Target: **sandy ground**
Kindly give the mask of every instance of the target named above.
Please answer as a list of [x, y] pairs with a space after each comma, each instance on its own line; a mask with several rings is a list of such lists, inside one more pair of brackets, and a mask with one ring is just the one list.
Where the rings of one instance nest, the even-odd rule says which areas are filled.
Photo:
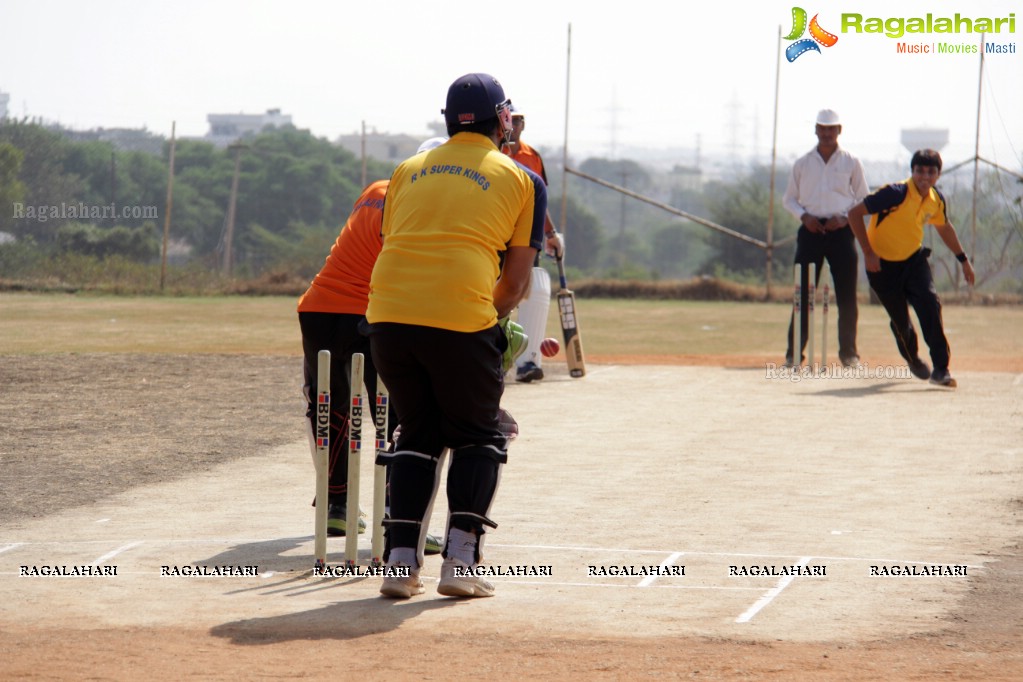
[[[492, 514], [500, 526], [485, 543], [487, 564], [536, 574], [496, 577], [496, 598], [461, 602], [435, 594], [440, 557], [426, 559], [426, 594], [401, 603], [378, 597], [379, 579], [312, 576], [313, 470], [301, 428], [297, 357], [69, 355], [55, 358], [66, 371], [54, 379], [54, 357], [0, 357], [6, 387], [0, 394], [3, 501], [0, 510], [0, 679], [312, 679], [363, 674], [400, 679], [621, 679], [638, 677], [704, 679], [1020, 679], [1023, 675], [1023, 426], [1023, 375], [961, 370], [956, 392], [911, 379], [887, 378], [897, 367], [870, 367], [874, 375], [800, 379], [742, 366], [630, 365], [605, 360], [580, 381], [568, 378], [562, 365], [548, 363], [548, 379], [536, 385], [510, 384], [504, 402], [521, 424]], [[195, 566], [256, 566], [251, 577], [161, 577], [161, 570]], [[54, 568], [116, 571], [116, 576], [22, 576]], [[330, 561], [341, 562], [344, 540], [330, 540]], [[440, 496], [431, 527], [443, 528], [446, 510]], [[954, 575], [871, 575], [896, 570]], [[362, 490], [369, 490], [371, 471], [367, 459]]]

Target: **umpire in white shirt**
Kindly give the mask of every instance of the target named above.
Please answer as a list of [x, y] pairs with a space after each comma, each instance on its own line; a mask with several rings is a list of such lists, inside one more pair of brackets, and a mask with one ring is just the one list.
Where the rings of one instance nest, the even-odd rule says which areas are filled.
[[[838, 312], [839, 359], [845, 367], [858, 367], [859, 361], [856, 340], [858, 314], [857, 295], [858, 261], [855, 239], [847, 218], [847, 211], [862, 200], [869, 192], [861, 162], [837, 144], [842, 128], [839, 115], [834, 110], [824, 109], [817, 114], [815, 130], [818, 142], [815, 148], [794, 163], [782, 205], [802, 223], [798, 231], [795, 259], [796, 264], [816, 263], [818, 286], [821, 267], [826, 258], [832, 274]], [[793, 326], [790, 322], [785, 364], [793, 366], [794, 352]], [[803, 308], [805, 309], [808, 289], [808, 267], [802, 273]], [[801, 319], [802, 339], [807, 339], [807, 319]]]

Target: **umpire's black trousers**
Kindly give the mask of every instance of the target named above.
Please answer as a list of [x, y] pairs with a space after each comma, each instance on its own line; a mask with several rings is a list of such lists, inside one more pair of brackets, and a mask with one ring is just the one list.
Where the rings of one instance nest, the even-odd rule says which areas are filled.
[[[803, 226], [798, 229], [795, 263], [807, 265], [813, 262], [817, 268], [817, 280], [814, 285], [819, 286], [820, 272], [825, 258], [829, 265], [833, 279], [838, 315], [838, 344], [839, 358], [844, 362], [858, 357], [856, 341], [858, 314], [857, 292], [858, 258], [854, 236], [850, 227], [820, 234], [811, 232]], [[801, 270], [802, 299], [801, 309], [807, 312], [808, 282], [808, 267]], [[790, 320], [786, 358], [790, 362], [794, 357], [793, 324]], [[801, 320], [802, 340], [808, 339], [808, 318], [804, 313]], [[800, 350], [801, 357], [806, 343]], [[826, 218], [821, 218], [821, 223], [826, 222]]]

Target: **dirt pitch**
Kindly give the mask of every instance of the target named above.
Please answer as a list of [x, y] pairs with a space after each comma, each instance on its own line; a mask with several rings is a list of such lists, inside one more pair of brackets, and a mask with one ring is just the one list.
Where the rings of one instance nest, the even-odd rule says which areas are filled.
[[[464, 602], [437, 597], [438, 557], [426, 561], [427, 593], [403, 603], [377, 598], [378, 579], [315, 578], [311, 575], [312, 469], [299, 418], [298, 357], [72, 354], [51, 356], [0, 356], [0, 462], [0, 679], [312, 679], [365, 676], [395, 679], [942, 679], [1015, 680], [1023, 678], [1023, 461], [1023, 376], [968, 365], [954, 393], [912, 379], [768, 377], [764, 357], [740, 362], [648, 365], [625, 358], [595, 358], [589, 377], [572, 381], [556, 363], [540, 385], [509, 385], [505, 401], [522, 426], [492, 514], [501, 525], [486, 541], [488, 564], [550, 569], [550, 575], [499, 578], [497, 598]], [[160, 577], [161, 566], [258, 565], [256, 577]], [[117, 577], [21, 577], [22, 568], [91, 566], [117, 568]], [[871, 566], [930, 567], [961, 567], [967, 576], [870, 576]], [[732, 576], [733, 568], [824, 566], [825, 576]], [[684, 576], [626, 576], [608, 573], [652, 566], [684, 567]], [[340, 562], [344, 542], [331, 540], [331, 561]], [[439, 503], [431, 525], [442, 528], [445, 511]]]

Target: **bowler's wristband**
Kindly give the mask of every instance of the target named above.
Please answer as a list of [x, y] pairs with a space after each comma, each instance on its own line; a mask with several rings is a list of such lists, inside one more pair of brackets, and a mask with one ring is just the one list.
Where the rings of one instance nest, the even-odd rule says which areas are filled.
[[961, 263], [964, 263], [968, 261], [968, 256], [964, 252], [956, 255], [956, 259]]

